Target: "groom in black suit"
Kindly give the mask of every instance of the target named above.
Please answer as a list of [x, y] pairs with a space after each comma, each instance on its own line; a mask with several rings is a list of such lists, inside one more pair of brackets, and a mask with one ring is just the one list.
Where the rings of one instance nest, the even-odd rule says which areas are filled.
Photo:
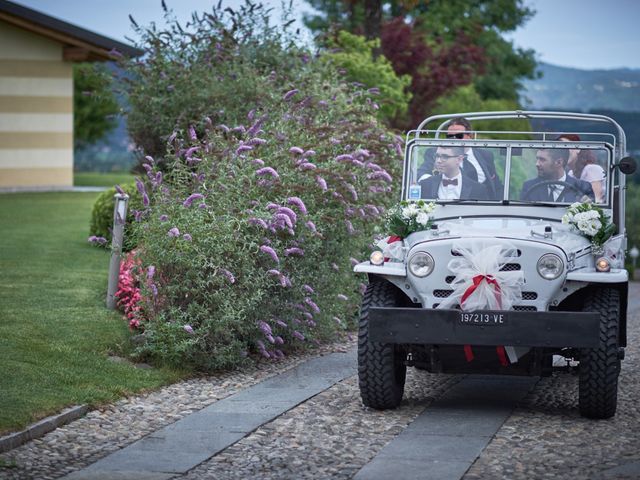
[[487, 190], [485, 186], [463, 175], [460, 168], [464, 157], [464, 149], [461, 147], [438, 147], [434, 156], [435, 160], [434, 165], [435, 169], [438, 173], [425, 179], [420, 182], [422, 198], [446, 200], [465, 199], [488, 200], [489, 198]]
[[[464, 176], [484, 185], [486, 188], [489, 199], [494, 200], [502, 199], [503, 191], [503, 187], [497, 174], [493, 156], [490, 150], [479, 148], [474, 148], [468, 147], [464, 149], [464, 156], [461, 170]], [[470, 122], [465, 117], [457, 117], [450, 120], [447, 127], [446, 138], [450, 139], [467, 140], [473, 139], [473, 134]], [[429, 149], [425, 154], [425, 160], [418, 170], [418, 178], [422, 178], [426, 174], [431, 174], [435, 167], [435, 162], [433, 157], [435, 149]]]
[[569, 149], [541, 149], [536, 152], [536, 166], [538, 173], [538, 177], [524, 182], [522, 188], [520, 199], [527, 201], [560, 202], [567, 203], [593, 201], [595, 196], [590, 183], [566, 174], [565, 168], [570, 154]]

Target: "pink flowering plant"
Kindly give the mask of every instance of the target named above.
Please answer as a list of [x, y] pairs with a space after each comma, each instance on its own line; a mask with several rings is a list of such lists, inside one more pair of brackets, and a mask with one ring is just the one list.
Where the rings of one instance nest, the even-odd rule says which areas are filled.
[[[218, 17], [196, 27], [196, 33], [179, 39], [190, 44], [191, 60], [170, 65], [171, 56], [158, 45], [136, 70], [140, 84], [147, 82], [152, 91], [162, 92], [158, 84], [187, 75], [204, 90], [241, 92], [216, 102], [202, 102], [210, 110], [175, 117], [192, 119], [187, 126], [165, 132], [164, 155], [146, 156], [143, 196], [149, 200], [135, 227], [140, 247], [137, 258], [143, 270], [154, 267], [153, 282], [141, 282], [140, 306], [153, 314], [143, 320], [146, 342], [137, 350], [140, 356], [204, 370], [231, 368], [250, 358], [280, 359], [285, 353], [333, 339], [353, 325], [363, 287], [351, 268], [395, 194], [390, 181], [398, 176], [401, 164], [399, 139], [379, 124], [366, 90], [342, 82], [331, 66], [283, 39], [272, 29], [259, 33], [259, 19], [244, 11], [238, 31], [233, 31]], [[171, 89], [162, 93], [166, 110], [174, 95], [203, 95], [192, 87], [181, 92]], [[212, 71], [201, 79], [193, 74], [209, 58]]]

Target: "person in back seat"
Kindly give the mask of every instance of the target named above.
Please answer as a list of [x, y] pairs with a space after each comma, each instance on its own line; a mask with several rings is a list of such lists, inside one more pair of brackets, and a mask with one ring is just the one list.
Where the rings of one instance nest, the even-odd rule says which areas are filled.
[[[498, 200], [502, 198], [503, 188], [502, 184], [497, 175], [492, 152], [487, 149], [466, 147], [464, 150], [464, 157], [461, 169], [464, 176], [485, 186], [489, 200]], [[469, 140], [473, 139], [471, 123], [464, 117], [456, 117], [450, 121], [447, 127], [446, 138], [450, 139]], [[425, 155], [425, 160], [418, 171], [418, 178], [423, 179], [429, 176], [434, 169], [434, 149], [429, 149]]]

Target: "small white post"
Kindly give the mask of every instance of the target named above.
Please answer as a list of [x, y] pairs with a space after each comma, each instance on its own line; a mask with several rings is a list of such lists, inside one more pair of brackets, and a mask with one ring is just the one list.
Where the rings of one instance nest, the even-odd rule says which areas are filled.
[[114, 218], [112, 234], [112, 252], [110, 262], [106, 303], [108, 309], [115, 309], [116, 305], [116, 301], [115, 294], [118, 288], [120, 267], [124, 232], [129, 196], [126, 194], [115, 193], [114, 198], [115, 202], [114, 209]]
[[636, 265], [637, 259], [640, 255], [640, 251], [635, 245], [630, 249], [629, 253], [632, 259], [633, 267], [632, 276], [632, 280], [636, 280]]

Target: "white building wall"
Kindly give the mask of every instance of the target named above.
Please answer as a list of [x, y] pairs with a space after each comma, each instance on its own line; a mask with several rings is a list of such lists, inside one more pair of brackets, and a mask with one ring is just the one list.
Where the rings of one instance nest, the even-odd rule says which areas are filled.
[[13, 26], [0, 20], [0, 189], [70, 187], [73, 183], [73, 78], [72, 63], [63, 61], [63, 48], [61, 44]]

